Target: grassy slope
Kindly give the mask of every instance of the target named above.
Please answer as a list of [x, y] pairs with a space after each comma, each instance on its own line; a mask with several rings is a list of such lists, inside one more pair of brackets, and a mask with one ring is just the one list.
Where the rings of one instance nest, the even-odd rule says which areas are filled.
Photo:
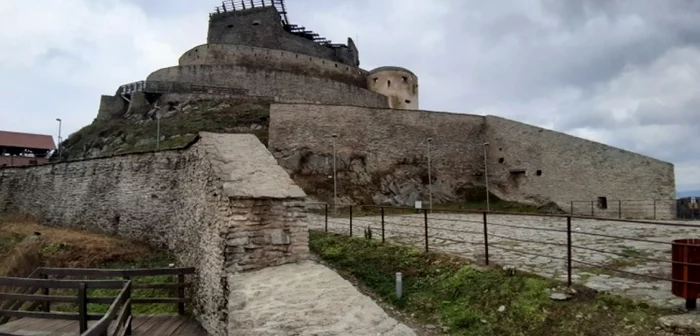
[[[251, 103], [232, 100], [228, 101], [209, 101], [203, 100], [190, 103], [193, 109], [187, 112], [180, 112], [168, 118], [162, 119], [160, 123], [160, 134], [166, 138], [160, 144], [160, 149], [176, 148], [181, 147], [191, 141], [198, 132], [202, 131], [232, 133], [238, 133], [234, 128], [248, 127], [252, 124], [267, 126], [269, 115], [269, 105], [262, 103]], [[96, 121], [72, 134], [63, 142], [63, 159], [79, 159], [89, 150], [95, 148], [105, 151], [101, 156], [151, 150], [155, 150], [156, 144], [157, 124], [156, 120], [137, 121], [122, 119]], [[245, 131], [257, 135], [263, 143], [267, 145], [267, 130]], [[121, 143], [113, 147], [114, 139], [120, 139]]]
[[[0, 276], [26, 276], [39, 266], [54, 267], [109, 268], [133, 268], [166, 267], [171, 263], [175, 263], [175, 259], [165, 251], [151, 249], [147, 246], [114, 238], [82, 231], [41, 226], [29, 219], [23, 218], [0, 217]], [[135, 314], [177, 313], [176, 305], [150, 304], [148, 305], [134, 305], [133, 310]], [[153, 290], [137, 289], [131, 294], [135, 297], [169, 297], [173, 295], [164, 290]], [[158, 276], [156, 277], [144, 277], [135, 279], [134, 283], [175, 283], [175, 278], [171, 276]], [[110, 290], [93, 290], [88, 292], [88, 296], [115, 296], [118, 291]], [[52, 311], [77, 311], [76, 306], [71, 304], [53, 304]], [[108, 305], [89, 304], [90, 312], [106, 312]], [[72, 290], [52, 290], [51, 295], [78, 295]], [[40, 236], [35, 236], [33, 232], [40, 232]]]
[[[409, 247], [385, 244], [361, 238], [353, 238], [311, 231], [310, 248], [344, 276], [357, 280], [388, 303], [426, 323], [448, 327], [451, 335], [656, 335], [655, 322], [659, 316], [673, 314], [673, 311], [654, 308], [625, 299], [595, 292], [584, 288], [576, 288], [577, 294], [569, 301], [554, 301], [550, 299], [548, 290], [562, 285], [553, 281], [517, 272], [514, 276], [500, 269], [477, 270], [457, 257], [434, 254], [426, 254]], [[401, 300], [395, 299], [395, 272], [403, 272], [404, 294]]]

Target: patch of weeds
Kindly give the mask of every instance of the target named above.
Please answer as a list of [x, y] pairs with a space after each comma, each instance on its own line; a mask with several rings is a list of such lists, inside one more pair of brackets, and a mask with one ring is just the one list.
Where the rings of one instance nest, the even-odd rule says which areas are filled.
[[[598, 293], [584, 287], [576, 286], [577, 294], [569, 301], [554, 301], [549, 298], [550, 289], [563, 286], [559, 282], [520, 272], [513, 274], [497, 268], [478, 269], [467, 264], [462, 258], [434, 253], [424, 253], [412, 247], [395, 245], [357, 237], [342, 236], [311, 231], [309, 244], [310, 248], [343, 276], [359, 281], [384, 301], [427, 324], [445, 326], [451, 335], [598, 335], [609, 334], [612, 329], [619, 335], [653, 335], [656, 318], [676, 312], [655, 308], [618, 297]], [[395, 297], [395, 272], [403, 272], [403, 295], [400, 300]]]

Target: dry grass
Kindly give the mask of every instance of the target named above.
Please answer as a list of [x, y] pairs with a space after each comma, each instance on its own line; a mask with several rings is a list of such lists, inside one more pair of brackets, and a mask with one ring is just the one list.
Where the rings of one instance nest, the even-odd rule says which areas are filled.
[[29, 217], [19, 216], [5, 216], [0, 218], [0, 276], [26, 276], [39, 266], [56, 267], [93, 267], [104, 264], [116, 262], [125, 262], [142, 259], [146, 255], [152, 254], [152, 250], [148, 246], [111, 237], [77, 230], [50, 227], [37, 224], [35, 220]]

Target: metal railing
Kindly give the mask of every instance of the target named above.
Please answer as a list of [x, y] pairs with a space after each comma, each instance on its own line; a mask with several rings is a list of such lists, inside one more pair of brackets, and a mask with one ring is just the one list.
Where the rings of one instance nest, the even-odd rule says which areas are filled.
[[697, 209], [690, 209], [684, 204], [682, 199], [658, 199], [636, 200], [628, 199], [626, 200], [576, 200], [570, 201], [569, 209], [565, 209], [572, 215], [597, 217], [627, 219], [649, 219], [653, 220], [660, 219], [687, 219], [700, 218]]
[[[635, 277], [686, 285], [700, 285], [700, 281], [682, 280], [663, 275], [670, 272], [675, 265], [696, 267], [700, 273], [700, 257], [697, 263], [672, 260], [669, 246], [697, 247], [700, 252], [700, 245], [684, 244], [667, 240], [669, 235], [687, 235], [695, 229], [700, 237], [700, 223], [688, 223], [635, 220], [572, 215], [475, 211], [433, 208], [432, 210], [401, 207], [366, 205], [336, 205], [321, 203], [307, 203], [309, 214], [320, 216], [311, 227], [328, 232], [376, 239], [384, 242], [390, 239], [420, 247], [426, 252], [437, 250], [444, 252], [467, 254], [473, 256], [483, 254], [483, 263], [488, 266], [495, 258], [507, 253], [557, 260], [565, 265], [566, 282], [571, 287], [575, 268], [581, 269], [609, 271], [625, 277]], [[659, 247], [653, 254], [633, 250], [625, 251], [624, 242], [642, 243]], [[670, 230], [654, 238], [637, 233], [653, 227]], [[656, 269], [645, 273], [634, 270], [634, 262], [652, 264]], [[579, 251], [597, 254], [599, 260], [610, 260], [597, 262], [585, 257], [574, 257]], [[626, 226], [630, 234], [620, 233], [614, 225]], [[585, 237], [592, 237], [599, 241], [593, 243]], [[466, 253], [453, 246], [466, 247]], [[658, 265], [670, 265], [666, 269]], [[517, 248], [524, 243], [526, 248]], [[558, 251], [547, 250], [558, 247]], [[525, 232], [537, 232], [532, 235]]]

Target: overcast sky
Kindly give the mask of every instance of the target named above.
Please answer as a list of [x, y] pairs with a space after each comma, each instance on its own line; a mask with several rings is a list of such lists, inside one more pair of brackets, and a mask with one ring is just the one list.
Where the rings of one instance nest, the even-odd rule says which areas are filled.
[[[361, 67], [368, 69], [384, 65], [404, 66], [419, 75], [421, 109], [497, 115], [591, 139], [675, 163], [678, 191], [700, 188], [700, 4], [697, 0], [531, 0], [514, 1], [448, 0], [287, 0], [290, 22], [303, 25], [336, 42], [345, 43], [348, 36], [355, 39], [360, 51]], [[120, 84], [141, 80], [158, 68], [176, 65], [180, 54], [196, 45], [205, 43], [208, 14], [221, 1], [205, 0], [14, 0], [0, 0], [0, 129], [57, 135], [57, 117], [63, 118], [63, 137], [91, 123], [97, 112], [101, 93], [112, 95]]]

